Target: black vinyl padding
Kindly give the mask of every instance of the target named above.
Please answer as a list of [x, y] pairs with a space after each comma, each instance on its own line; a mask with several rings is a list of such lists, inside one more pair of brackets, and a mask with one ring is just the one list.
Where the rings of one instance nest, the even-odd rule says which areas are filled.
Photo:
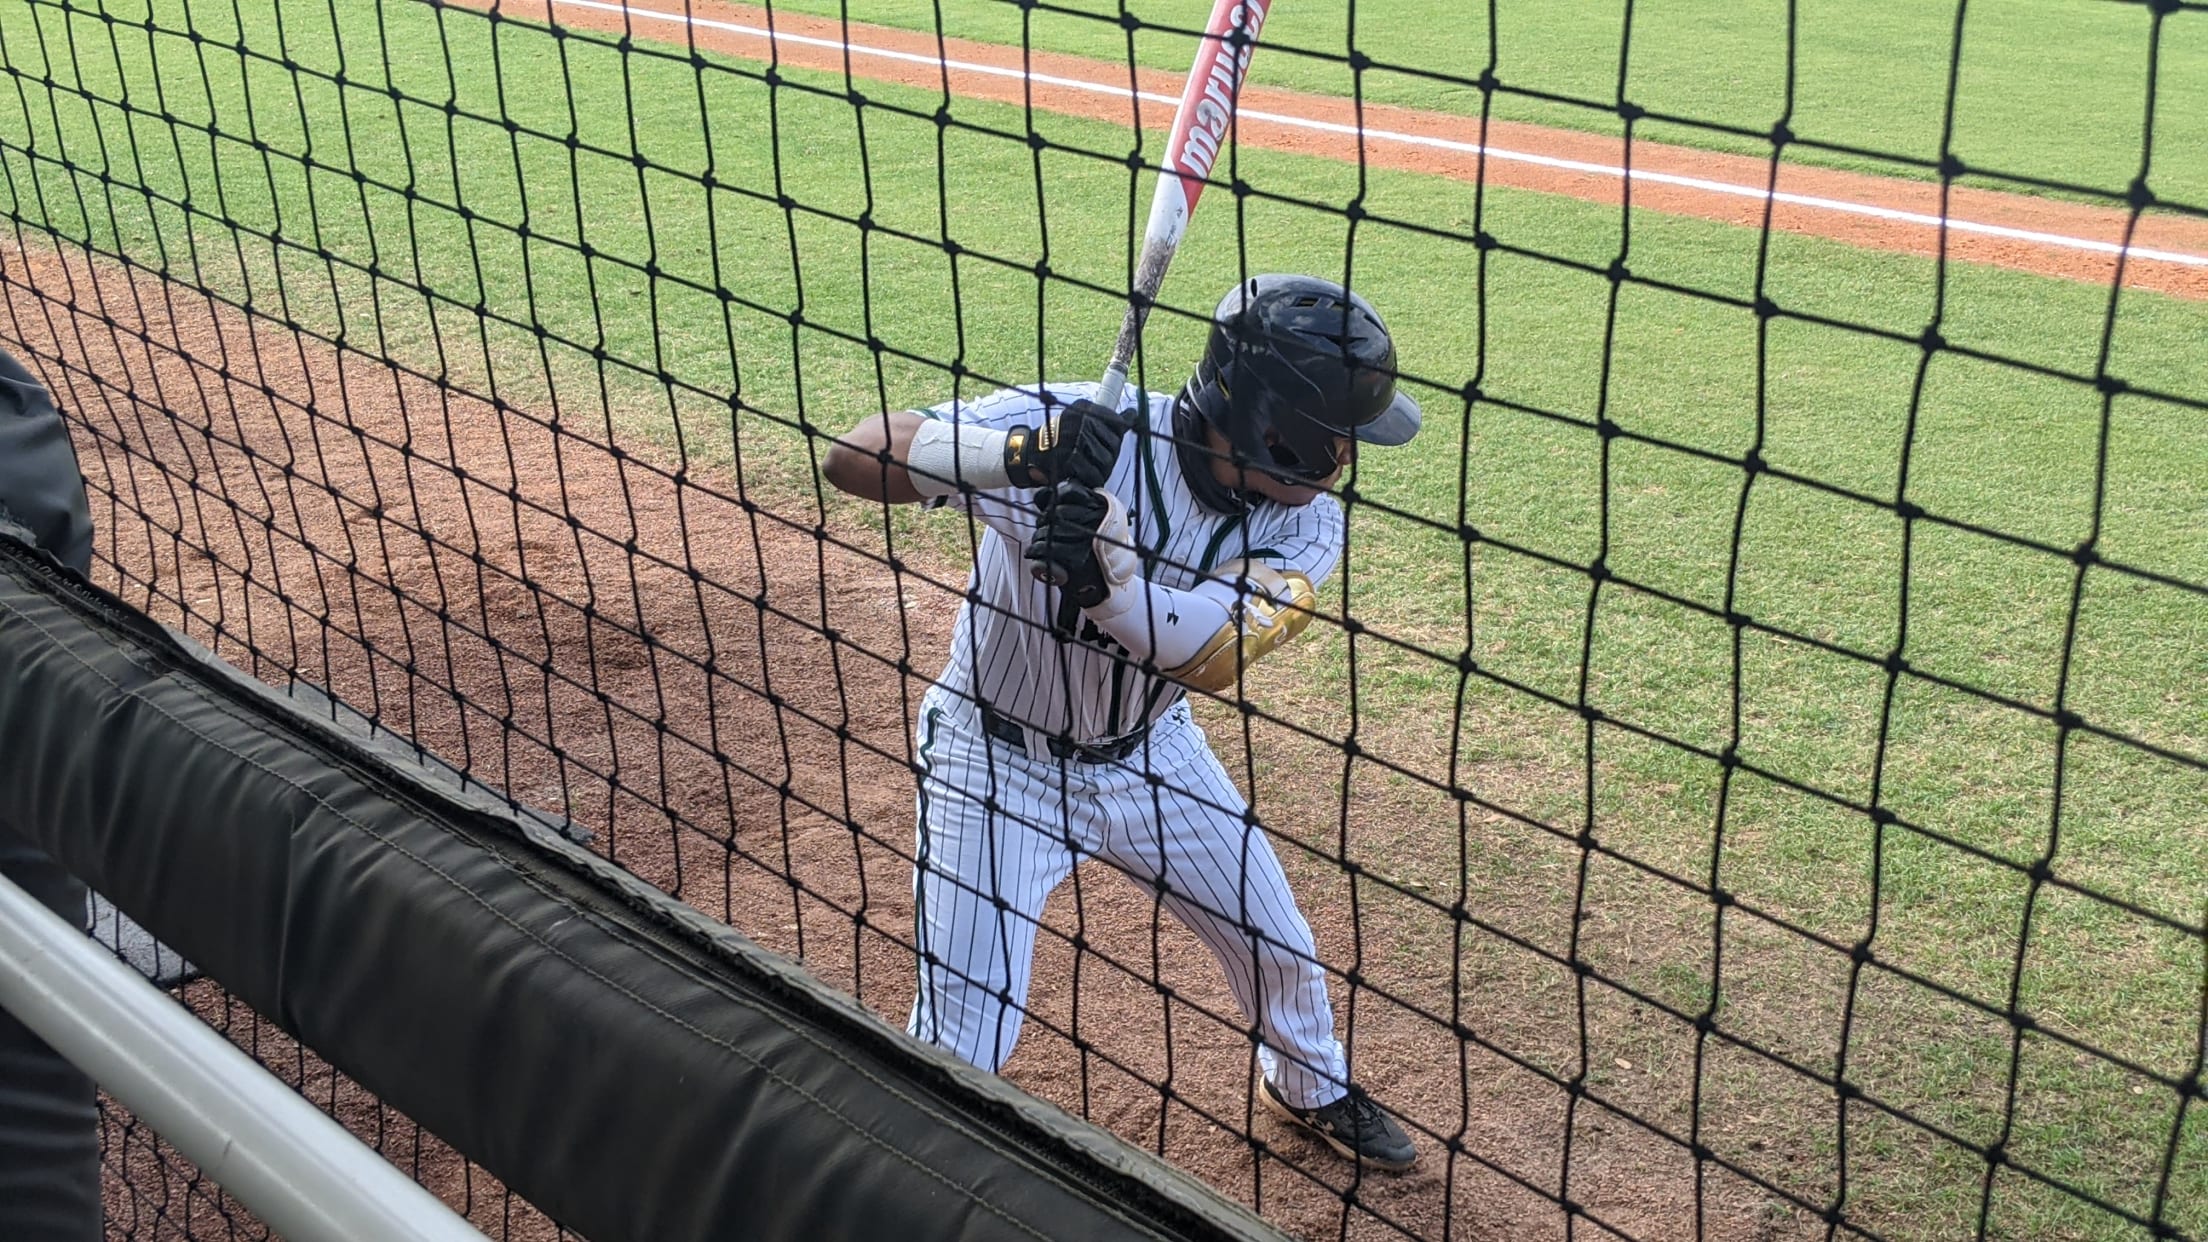
[[1276, 1237], [1259, 1219], [1142, 1152], [892, 1029], [793, 965], [593, 855], [546, 822], [405, 753], [318, 698], [274, 692], [58, 565], [12, 526], [0, 528], [0, 823], [11, 825], [247, 1004], [568, 1227], [597, 1242], [723, 1238], [1067, 1239]]

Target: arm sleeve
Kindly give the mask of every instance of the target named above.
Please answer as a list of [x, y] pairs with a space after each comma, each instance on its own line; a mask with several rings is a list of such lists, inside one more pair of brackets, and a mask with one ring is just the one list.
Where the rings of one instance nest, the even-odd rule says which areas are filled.
[[[1014, 427], [1038, 425], [1049, 416], [1040, 390], [1006, 388], [977, 399], [947, 402], [919, 411], [925, 417], [991, 431], [1005, 431]], [[1035, 530], [1037, 511], [1031, 497], [1021, 488], [974, 489], [925, 501], [924, 508], [960, 508], [1022, 546]], [[1066, 404], [1077, 396], [1052, 391]]]
[[[1240, 579], [1206, 579], [1183, 591], [1139, 576], [1127, 587], [1140, 593], [1133, 605], [1098, 625], [1132, 655], [1161, 667], [1183, 667], [1203, 654], [1235, 620], [1250, 586]], [[1314, 591], [1332, 573], [1342, 554], [1342, 509], [1329, 494], [1303, 506], [1263, 508], [1241, 537], [1221, 547], [1220, 561], [1248, 561], [1310, 582]]]
[[[1184, 667], [1206, 650], [1227, 625], [1236, 624], [1236, 613], [1250, 587], [1237, 579], [1208, 578], [1187, 589], [1170, 588], [1139, 576], [1129, 587], [1141, 593], [1126, 610], [1098, 624], [1134, 656], [1166, 669]], [[1304, 507], [1263, 511], [1253, 530], [1240, 541], [1230, 541], [1221, 552], [1221, 562], [1248, 561], [1307, 579], [1314, 590], [1330, 575], [1339, 558], [1344, 529], [1340, 509], [1331, 497], [1320, 497]]]
[[1130, 607], [1107, 620], [1099, 621], [1099, 626], [1138, 660], [1147, 660], [1161, 668], [1176, 668], [1192, 662], [1233, 619], [1239, 584], [1219, 579], [1208, 579], [1189, 589], [1169, 588], [1139, 576], [1128, 587], [1140, 594]]

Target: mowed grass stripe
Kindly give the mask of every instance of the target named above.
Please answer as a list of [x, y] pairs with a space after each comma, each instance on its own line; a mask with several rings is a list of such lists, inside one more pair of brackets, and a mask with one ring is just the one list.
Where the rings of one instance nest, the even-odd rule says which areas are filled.
[[[1623, 4], [1506, 0], [1494, 6], [1495, 117], [1609, 134], [1623, 132], [1615, 107], [1623, 65], [1625, 98], [1643, 109], [1700, 123], [1643, 122], [1638, 138], [1768, 156], [1767, 133], [1786, 114], [1788, 17], [1795, 15], [1794, 105], [1789, 125], [1799, 138], [1853, 150], [1794, 146], [1787, 158], [1811, 164], [1928, 179], [1937, 161], [1959, 5], [1906, 0], [1663, 0], [1633, 4], [1629, 40]], [[1967, 5], [1952, 150], [1974, 168], [2120, 193], [2140, 169], [2151, 13], [2141, 3], [2024, 3]], [[1490, 5], [1412, 0], [1361, 0], [1355, 5], [1278, 3], [1269, 17], [1251, 79], [1260, 84], [1477, 117], [1484, 99], [1476, 81], [1490, 62]], [[776, 0], [776, 9], [989, 41], [1126, 63], [1184, 72], [1209, 0], [1052, 0], [1032, 6], [1006, 0]], [[2157, 86], [2155, 188], [2164, 199], [2208, 209], [2208, 10], [2170, 13], [2163, 25]], [[1375, 65], [1359, 76], [1348, 65], [1352, 47]], [[1144, 24], [1131, 36], [1118, 25], [1122, 7]]]
[[[758, 82], [756, 65], [691, 66], [449, 9], [305, 4], [239, 4], [254, 59], [221, 50], [239, 37], [229, 3], [181, 5], [142, 10], [22, 6], [32, 21], [0, 24], [11, 84], [0, 100], [7, 211], [508, 399], [614, 420], [614, 434], [727, 462], [740, 435], [748, 482], [795, 499], [809, 464], [797, 423], [832, 431], [869, 412], [948, 396], [951, 360], [1001, 380], [1088, 374], [1118, 324], [1118, 301], [1019, 270], [1037, 263], [1104, 288], [1124, 284], [1130, 227], [1148, 191], [1119, 164], [952, 128], [897, 113]], [[1269, 196], [1209, 201], [1183, 250], [1147, 347], [1159, 382], [1174, 383], [1201, 340], [1200, 309], [1241, 269], [1344, 270], [1387, 312], [1432, 417], [1417, 447], [1365, 461], [1347, 571], [1329, 589], [1374, 630], [1444, 653], [1470, 646], [1482, 668], [1570, 702], [1588, 644], [1589, 700], [1606, 714], [1711, 750], [1730, 740], [1731, 640], [1722, 622], [1612, 583], [1587, 630], [1588, 575], [1481, 542], [1466, 569], [1457, 513], [1494, 538], [1583, 566], [1603, 547], [1615, 573], [1716, 608], [1725, 600], [1741, 471], [1631, 439], [1604, 448], [1594, 432], [1520, 406], [1737, 456], [1755, 439], [1759, 408], [1757, 323], [1747, 311], [1636, 284], [1621, 289], [1606, 356], [1607, 279], [1523, 252], [1477, 252], [1398, 221], [1469, 234], [1474, 217], [1512, 248], [1600, 268], [1620, 251], [1617, 213], [1574, 201], [1374, 172], [1354, 238], [1338, 208], [1358, 191], [1355, 168], [1251, 152], [1242, 174]], [[1740, 753], [1755, 764], [1858, 802], [1878, 776], [1883, 806], [2015, 865], [1984, 861], [1751, 776], [1736, 779], [1715, 848], [1717, 765], [1610, 725], [1597, 726], [1591, 791], [1576, 716], [1474, 677], [1407, 649], [1360, 639], [1353, 687], [1345, 636], [1323, 625], [1258, 680], [1260, 707], [1362, 745], [1411, 771], [1575, 833], [1589, 814], [1604, 846], [1697, 881], [1843, 944], [1869, 933], [1881, 957], [1992, 1006], [2006, 1003], [2032, 861], [2054, 825], [2055, 730], [2043, 720], [1905, 678], [1878, 759], [1884, 675], [1862, 663], [1754, 632], [1742, 639]], [[1761, 348], [1763, 453], [1781, 467], [1873, 496], [1894, 493], [1907, 441], [1912, 502], [2060, 547], [2087, 534], [2101, 432], [2100, 398], [2084, 386], [1944, 353], [1931, 361], [1911, 429], [1915, 347], [1782, 317]], [[1341, 764], [1297, 764], [1294, 739], [1260, 730], [1261, 805], [1278, 823], [1422, 893], [1563, 952], [1579, 851], [1568, 838], [1479, 818], [1464, 827], [1447, 793], [1366, 761], [1353, 765], [1351, 818], [1333, 823]], [[2201, 939], [2053, 890], [2036, 902], [2020, 1002], [2049, 1026], [2169, 1077], [2184, 1073], [2199, 1033]], [[1905, 654], [1919, 668], [2051, 709], [2074, 571], [2068, 561], [1920, 523], [1911, 550]], [[1741, 519], [1736, 608], [1789, 630], [1874, 654], [1903, 641], [1901, 523], [1890, 511], [1764, 478]], [[2104, 739], [2071, 738], [2054, 873], [2197, 926], [2208, 867], [2208, 777]], [[2088, 573], [2065, 703], [2097, 724], [2193, 755], [2208, 749], [2208, 610], [2199, 596], [2096, 569]], [[2010, 1152], [2020, 1161], [2146, 1215], [2178, 1095], [2037, 1035], [2026, 1037]], [[2003, 1113], [2010, 1044], [2000, 1021], [1873, 969], [1860, 995], [1849, 1075], [1875, 1096], [1989, 1142]], [[2197, 412], [2123, 394], [2111, 405], [2100, 552], [2193, 583], [2208, 579], [2208, 435]], [[1709, 1001], [1709, 899], [1598, 859], [1580, 947], [1601, 970], [1690, 1013]], [[1834, 957], [1736, 911], [1717, 993], [1722, 1026], [1830, 1069], [1838, 1032]], [[2094, 371], [2107, 293], [1992, 269], [1951, 268], [1942, 330], [1954, 343], [2074, 374]], [[1981, 1161], [1870, 1116], [1851, 1130], [1851, 1211], [1891, 1237], [1944, 1237], [1975, 1224]], [[1933, 314], [1929, 262], [1774, 235], [1765, 291], [1784, 308], [1916, 334]], [[1449, 919], [1408, 900], [1371, 906], [1389, 985], [1442, 1005], [1459, 988], [1496, 1012], [1571, 1005], [1569, 994], [1509, 991], [1525, 952], [1480, 934], [1453, 977]], [[1798, 1185], [1813, 1198], [1832, 1155], [1830, 1092], [1758, 1103], [1754, 1068], [1717, 1059], [1707, 1109], [1727, 1158], [1748, 1161], [1747, 1136], [1799, 1152]], [[1636, 274], [1741, 299], [1755, 293], [1756, 234], [1711, 223], [1635, 215], [1630, 259]], [[2138, 384], [2197, 397], [2208, 307], [2125, 294], [2108, 369]], [[1997, 1177], [1995, 1218], [2020, 1237], [2143, 1237], [2107, 1214]], [[2189, 1124], [2168, 1199], [2171, 1223], [2208, 1233], [2208, 1135]], [[1678, 1032], [1648, 1021], [1596, 1026], [1624, 1060]], [[1051, 139], [1107, 152], [1125, 141], [1107, 126], [1040, 117]], [[589, 353], [555, 345], [541, 366], [533, 324], [606, 352], [610, 409]], [[1017, 110], [959, 103], [960, 118], [1017, 134]], [[927, 114], [933, 98], [870, 87], [883, 102]], [[868, 335], [935, 365], [874, 355]], [[1454, 396], [1476, 374], [1493, 404]], [[325, 252], [393, 279], [330, 268]]]

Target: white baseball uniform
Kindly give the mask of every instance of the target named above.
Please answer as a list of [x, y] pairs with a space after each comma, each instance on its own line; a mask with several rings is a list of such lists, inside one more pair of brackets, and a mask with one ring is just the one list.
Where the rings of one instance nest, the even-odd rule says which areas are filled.
[[[1267, 837], [1196, 726], [1179, 684], [1144, 672], [1107, 634], [1084, 622], [1079, 642], [1063, 643], [1050, 632], [1057, 592], [1034, 579], [1022, 555], [1037, 519], [1029, 491], [1010, 488], [948, 496], [931, 503], [966, 509], [982, 529], [947, 668], [924, 697], [917, 731], [920, 766], [915, 920], [921, 979], [908, 1030], [992, 1072], [1010, 1056], [1023, 1019], [1038, 921], [1048, 895], [1082, 859], [1102, 858], [1144, 884], [1164, 881], [1164, 904], [1217, 955], [1241, 1008], [1262, 1032], [1261, 1065], [1290, 1104], [1314, 1108], [1341, 1097], [1349, 1080], [1314, 942]], [[1124, 504], [1147, 578], [1167, 587], [1189, 589], [1225, 562], [1248, 558], [1322, 582], [1341, 554], [1343, 518], [1331, 495], [1299, 507], [1266, 502], [1231, 516], [1201, 506], [1185, 482], [1171, 438], [1172, 396], [1150, 395], [1105, 487]], [[937, 406], [927, 416], [997, 430], [1046, 422], [1049, 408], [1036, 390], [1007, 389], [975, 401]], [[1059, 758], [1051, 742], [1110, 743], [1145, 729], [1141, 743], [1116, 761]], [[987, 713], [1018, 728], [1024, 747], [989, 737]], [[1094, 384], [1050, 385], [1055, 405], [1094, 395]], [[1131, 411], [1142, 395], [1129, 388], [1122, 407]]]

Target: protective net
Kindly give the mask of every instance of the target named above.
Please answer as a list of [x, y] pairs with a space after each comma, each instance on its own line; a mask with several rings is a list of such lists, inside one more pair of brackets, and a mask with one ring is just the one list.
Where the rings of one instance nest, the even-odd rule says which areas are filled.
[[[1285, 4], [1266, 26], [1250, 88], [1136, 359], [1135, 387], [1169, 395], [1186, 379], [1220, 292], [1245, 274], [1298, 270], [1345, 282], [1386, 315], [1426, 426], [1409, 447], [1365, 450], [1336, 487], [1345, 542], [1307, 632], [1192, 709], [1234, 786], [1185, 787], [1154, 744], [1056, 763], [1039, 789], [971, 788], [989, 840], [1030, 840], [1080, 862], [1035, 919], [1015, 908], [1040, 871], [948, 874], [996, 959], [979, 984], [1023, 1021], [1008, 1079], [1189, 1169], [1302, 1237], [2208, 1238], [2208, 820], [2208, 371], [2208, 5], [1969, 6]], [[0, 24], [3, 341], [69, 413], [101, 536], [95, 578], [272, 684], [311, 683], [515, 802], [588, 829], [604, 856], [905, 1022], [917, 972], [955, 959], [915, 938], [916, 784], [952, 747], [1009, 756], [922, 710], [991, 535], [981, 519], [855, 500], [820, 479], [832, 443], [867, 416], [1094, 375], [1125, 309], [1160, 144], [1204, 17], [1197, 3], [541, 1], [9, 0]], [[1317, 964], [1351, 1080], [1395, 1115], [1422, 1153], [1405, 1175], [1343, 1161], [1263, 1108], [1258, 1033], [1213, 949], [1224, 934], [1254, 959]], [[198, 981], [184, 999], [500, 1237], [552, 1235], [547, 1222]], [[259, 1236], [257, 1227], [114, 1109], [105, 1118], [112, 1232], [135, 1237]], [[1285, 878], [1176, 886], [1068, 825], [1106, 797], [1130, 839], [1209, 813]], [[1187, 572], [1268, 551], [1228, 526]], [[1126, 657], [1087, 693], [1108, 697], [1151, 670]]]
[[[529, 1203], [276, 1028], [264, 1018], [234, 1003], [216, 983], [191, 982], [176, 992], [180, 1000], [394, 1164], [444, 1200], [490, 1238], [533, 1239], [574, 1238]], [[126, 1108], [102, 1096], [99, 1132], [107, 1236], [137, 1239], [266, 1239], [277, 1236]]]

